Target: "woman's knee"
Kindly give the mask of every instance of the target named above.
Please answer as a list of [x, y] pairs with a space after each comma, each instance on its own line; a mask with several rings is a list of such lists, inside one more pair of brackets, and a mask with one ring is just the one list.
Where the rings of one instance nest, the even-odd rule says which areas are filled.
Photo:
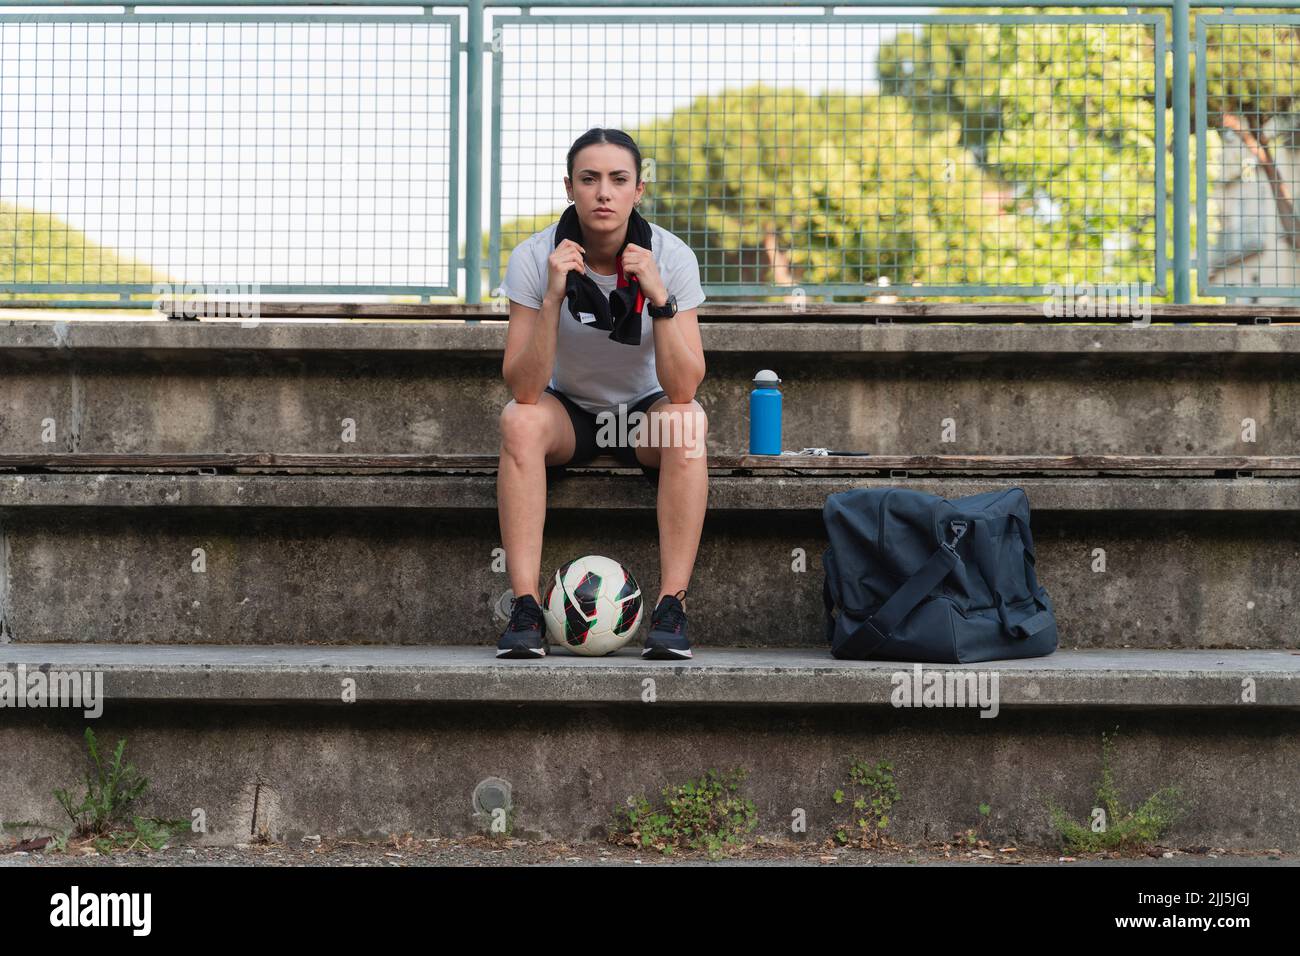
[[661, 438], [661, 458], [664, 464], [675, 463], [681, 467], [704, 461], [707, 450], [708, 416], [696, 400], [686, 403], [661, 405], [655, 410], [666, 414], [659, 424], [658, 434]]
[[503, 452], [514, 457], [545, 456], [549, 441], [548, 427], [549, 417], [546, 410], [535, 404], [521, 404], [512, 399], [502, 410], [499, 421]]

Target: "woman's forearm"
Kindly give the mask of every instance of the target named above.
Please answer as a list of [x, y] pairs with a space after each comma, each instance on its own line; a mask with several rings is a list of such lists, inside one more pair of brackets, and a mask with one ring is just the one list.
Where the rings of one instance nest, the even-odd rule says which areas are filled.
[[675, 319], [652, 320], [653, 326], [656, 371], [659, 382], [671, 402], [675, 404], [684, 404], [692, 401], [705, 373], [703, 362], [687, 344]]
[[559, 316], [562, 299], [553, 300], [544, 298], [529, 339], [511, 364], [503, 369], [503, 375], [515, 401], [521, 404], [536, 404], [545, 390], [553, 371], [556, 352]]

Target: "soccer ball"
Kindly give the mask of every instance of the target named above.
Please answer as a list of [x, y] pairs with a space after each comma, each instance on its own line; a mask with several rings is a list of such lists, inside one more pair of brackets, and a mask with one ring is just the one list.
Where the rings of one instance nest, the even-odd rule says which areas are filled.
[[604, 556], [588, 555], [566, 563], [557, 570], [546, 593], [543, 608], [550, 643], [565, 646], [579, 655], [596, 656], [612, 653], [622, 647], [631, 639], [641, 620], [643, 605], [640, 587], [634, 578], [619, 562]]

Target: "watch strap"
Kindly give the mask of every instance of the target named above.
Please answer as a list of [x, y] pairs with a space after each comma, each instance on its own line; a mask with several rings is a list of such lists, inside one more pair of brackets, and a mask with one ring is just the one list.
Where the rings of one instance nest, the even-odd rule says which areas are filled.
[[666, 303], [661, 307], [650, 305], [648, 310], [652, 319], [664, 319], [673, 317], [677, 312], [675, 296], [670, 295]]

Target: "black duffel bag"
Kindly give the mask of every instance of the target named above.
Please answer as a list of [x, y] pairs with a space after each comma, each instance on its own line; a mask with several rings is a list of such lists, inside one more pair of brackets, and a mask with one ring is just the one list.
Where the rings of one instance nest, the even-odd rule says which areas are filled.
[[1057, 631], [1052, 602], [1037, 580], [1028, 499], [1019, 487], [951, 500], [904, 488], [856, 489], [829, 496], [822, 512], [830, 543], [823, 556], [826, 635], [835, 658], [960, 663], [1045, 656], [1057, 648]]

